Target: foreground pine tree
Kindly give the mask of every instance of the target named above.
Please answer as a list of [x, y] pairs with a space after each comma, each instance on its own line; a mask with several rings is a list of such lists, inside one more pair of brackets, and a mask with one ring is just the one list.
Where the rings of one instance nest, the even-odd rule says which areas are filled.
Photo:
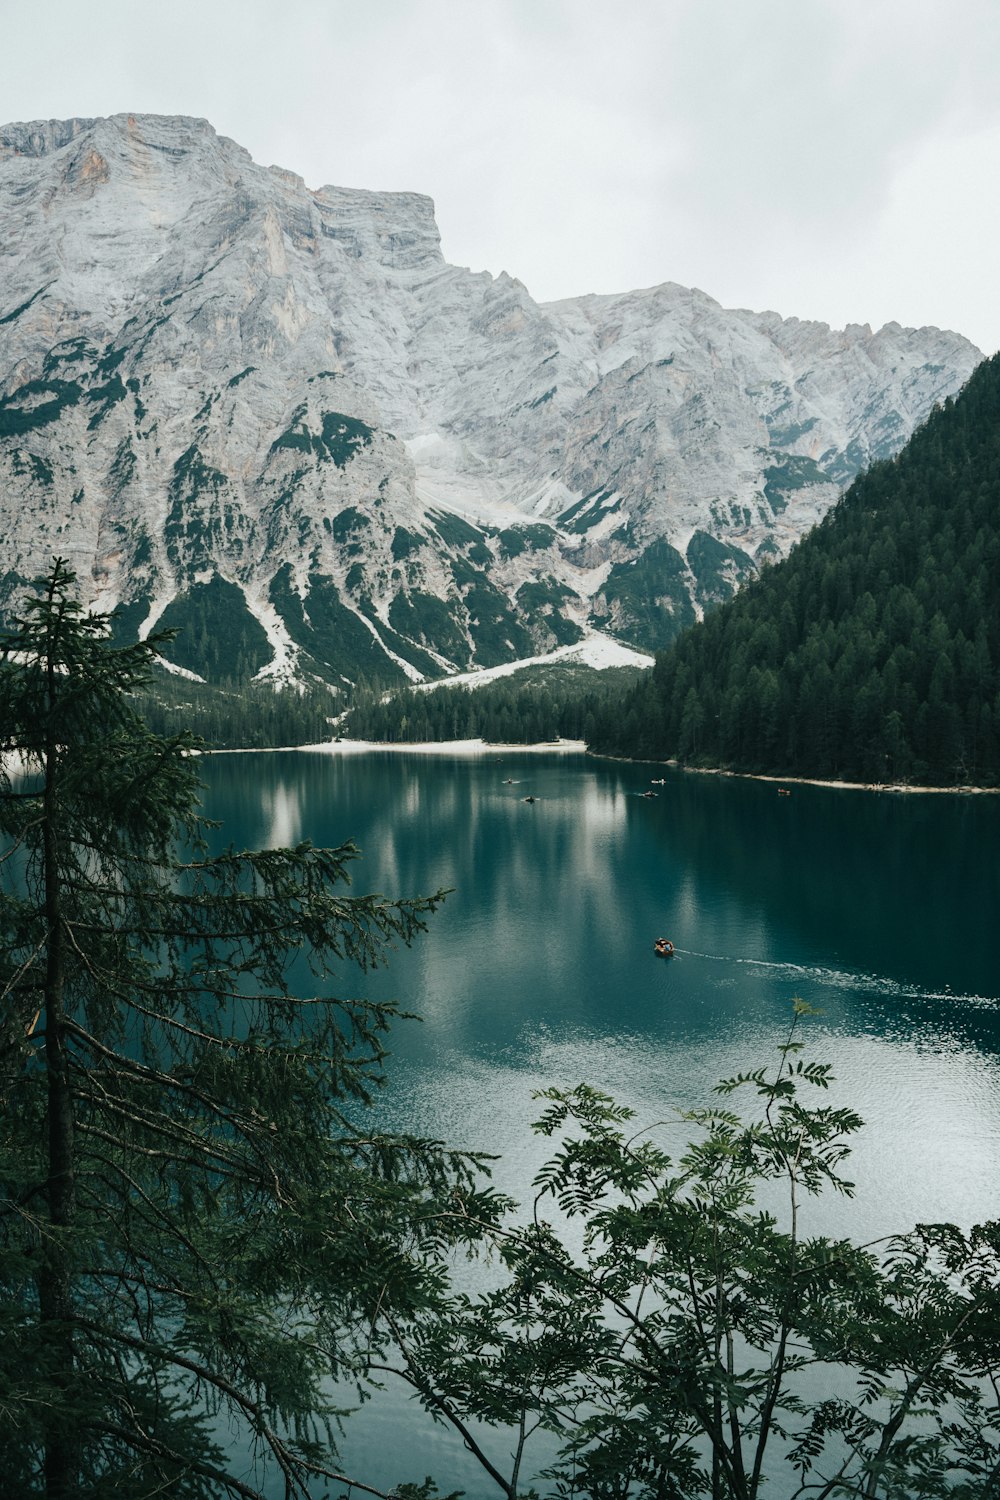
[[[189, 739], [152, 736], [130, 708], [128, 695], [148, 678], [157, 643], [110, 649], [107, 618], [85, 615], [73, 599], [74, 575], [58, 560], [0, 646], [0, 1104], [0, 1470], [7, 1493], [23, 1496], [256, 1496], [260, 1485], [245, 1457], [251, 1449], [280, 1471], [289, 1496], [305, 1495], [310, 1478], [334, 1477], [330, 1380], [364, 1372], [378, 1312], [404, 1317], [435, 1295], [442, 1221], [465, 1234], [465, 1219], [434, 1215], [477, 1165], [424, 1141], [382, 1137], [364, 1127], [364, 1106], [377, 1082], [391, 1007], [329, 998], [326, 976], [340, 960], [375, 966], [394, 942], [409, 943], [441, 897], [394, 902], [345, 894], [353, 846], [207, 855], [198, 810], [199, 781]], [[243, 1434], [243, 1470], [233, 1473], [217, 1435], [235, 1425]], [[297, 990], [309, 965], [317, 993]]]

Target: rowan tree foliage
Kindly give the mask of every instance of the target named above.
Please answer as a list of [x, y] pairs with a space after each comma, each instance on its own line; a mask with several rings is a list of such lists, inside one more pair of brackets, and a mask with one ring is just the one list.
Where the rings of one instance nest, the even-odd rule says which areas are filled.
[[[330, 975], [341, 965], [378, 965], [395, 943], [409, 944], [441, 898], [390, 901], [347, 893], [352, 845], [208, 854], [189, 736], [153, 736], [129, 706], [129, 696], [148, 679], [157, 641], [112, 650], [106, 617], [86, 615], [73, 599], [74, 574], [58, 559], [0, 645], [0, 1472], [8, 1494], [64, 1496], [258, 1496], [259, 1481], [244, 1452], [252, 1449], [282, 1475], [288, 1497], [336, 1474], [331, 1379], [364, 1375], [382, 1312], [405, 1319], [440, 1294], [444, 1245], [471, 1231], [461, 1216], [442, 1216], [459, 1192], [467, 1195], [478, 1164], [433, 1143], [378, 1134], [364, 1117], [378, 1083], [393, 1007], [330, 996]], [[234, 1426], [244, 1435], [243, 1466], [236, 1472], [217, 1435]]]
[[[800, 1500], [914, 1500], [918, 1497], [983, 1500], [1000, 1495], [1000, 1223], [963, 1233], [951, 1225], [926, 1225], [872, 1247], [802, 1233], [801, 1204], [824, 1189], [851, 1194], [841, 1171], [859, 1120], [852, 1110], [808, 1100], [831, 1083], [830, 1068], [803, 1058], [794, 1025], [775, 1068], [747, 1072], [719, 1085], [725, 1103], [640, 1130], [630, 1112], [591, 1087], [548, 1091], [537, 1130], [560, 1143], [536, 1180], [537, 1194], [529, 1221], [486, 1231], [510, 1275], [486, 1294], [453, 1297], [451, 1311], [398, 1328], [397, 1369], [434, 1416], [457, 1427], [501, 1493], [514, 1500], [532, 1461], [530, 1439], [539, 1429], [555, 1436], [560, 1455], [544, 1472], [546, 1494], [609, 1500]], [[511, 1461], [501, 1466], [476, 1423], [509, 1428]], [[749, 1089], [760, 1107], [737, 1110], [732, 1097]]]

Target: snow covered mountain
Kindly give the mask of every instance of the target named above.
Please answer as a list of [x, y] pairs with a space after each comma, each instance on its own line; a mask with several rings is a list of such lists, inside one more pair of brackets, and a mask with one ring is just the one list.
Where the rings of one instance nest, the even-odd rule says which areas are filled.
[[397, 680], [495, 664], [570, 643], [595, 627], [645, 649], [665, 644], [680, 627], [798, 539], [863, 465], [897, 451], [931, 407], [959, 389], [982, 356], [964, 337], [935, 329], [843, 329], [721, 307], [704, 293], [675, 286], [538, 305], [519, 281], [446, 264], [429, 198], [307, 185], [291, 172], [262, 166], [200, 119], [123, 115], [15, 125], [0, 128], [0, 605], [58, 554], [68, 557], [99, 606], [122, 605], [122, 632], [185, 625], [172, 653], [178, 665], [208, 678], [311, 670], [329, 678]]

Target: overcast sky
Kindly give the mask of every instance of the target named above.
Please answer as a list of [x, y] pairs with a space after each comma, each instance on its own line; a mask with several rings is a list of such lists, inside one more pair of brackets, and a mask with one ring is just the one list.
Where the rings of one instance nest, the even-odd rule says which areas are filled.
[[141, 112], [201, 115], [263, 162], [293, 169], [309, 183], [421, 191], [434, 197], [445, 256], [454, 263], [518, 276], [538, 300], [648, 286], [669, 280], [700, 288], [725, 304], [830, 322], [930, 324], [959, 330], [990, 354], [1000, 347], [1000, 3], [996, 0], [87, 0], [49, 0], [31, 6], [7, 0], [0, 10], [3, 53], [0, 118], [5, 121]]

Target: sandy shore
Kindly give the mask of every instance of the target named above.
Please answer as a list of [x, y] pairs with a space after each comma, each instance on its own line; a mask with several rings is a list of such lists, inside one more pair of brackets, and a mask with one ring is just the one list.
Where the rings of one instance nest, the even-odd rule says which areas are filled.
[[784, 787], [795, 785], [805, 785], [837, 789], [906, 794], [992, 795], [1000, 792], [1000, 788], [990, 788], [974, 786], [925, 786], [897, 783], [861, 783], [838, 780], [826, 780], [813, 778], [770, 775], [759, 773], [741, 773], [718, 768], [681, 767], [675, 762], [665, 762], [673, 769], [681, 770], [687, 774], [719, 776], [768, 782]]
[[504, 756], [514, 754], [539, 754], [586, 753], [585, 741], [563, 739], [532, 744], [486, 742], [481, 739], [467, 739], [444, 742], [389, 743], [342, 739], [305, 745], [274, 747], [263, 749], [221, 749], [202, 752], [208, 754], [268, 754], [280, 750], [338, 755], [394, 753], [480, 757], [485, 756]]

